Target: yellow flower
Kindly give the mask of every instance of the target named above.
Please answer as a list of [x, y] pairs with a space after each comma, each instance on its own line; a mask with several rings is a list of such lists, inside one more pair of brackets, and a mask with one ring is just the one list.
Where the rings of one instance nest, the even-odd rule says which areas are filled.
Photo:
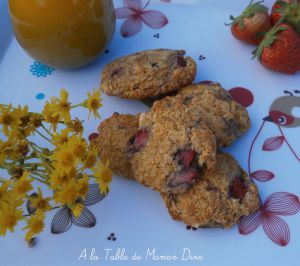
[[55, 191], [54, 195], [54, 199], [57, 204], [72, 206], [76, 201], [78, 198], [79, 194], [78, 189], [78, 185], [75, 179], [71, 179], [73, 180], [70, 180], [66, 183], [62, 185], [60, 189]]
[[63, 145], [50, 156], [50, 158], [54, 160], [54, 163], [52, 163], [53, 167], [56, 169], [64, 168], [66, 171], [70, 171], [76, 165], [77, 161], [77, 159], [73, 152], [72, 152], [67, 144], [67, 143]]
[[95, 166], [97, 160], [98, 150], [97, 152], [97, 147], [94, 146], [90, 147], [90, 148], [87, 153], [83, 164], [83, 168], [85, 169], [89, 169]]
[[7, 154], [6, 155], [7, 145], [9, 143], [2, 141], [0, 138], [0, 165], [2, 165], [2, 162], [3, 164], [6, 158]]
[[26, 140], [25, 139], [21, 139], [23, 140], [20, 140], [18, 144], [16, 145], [15, 150], [16, 148], [16, 153], [19, 158], [21, 158], [25, 157], [28, 153], [30, 151], [29, 146]]
[[44, 119], [42, 115], [37, 113], [28, 113], [27, 115], [22, 117], [21, 119], [22, 123], [21, 125], [21, 129], [24, 133], [25, 136], [28, 136], [35, 132], [36, 129], [42, 126], [42, 123]]
[[56, 190], [56, 189], [65, 184], [70, 180], [75, 178], [77, 174], [76, 169], [73, 167], [68, 171], [64, 169], [56, 168], [56, 169], [50, 176], [49, 182], [52, 189]]
[[80, 197], [84, 200], [88, 192], [89, 188], [89, 178], [87, 174], [84, 174], [82, 179], [79, 179], [78, 182], [78, 189], [77, 187], [79, 196]]
[[10, 184], [11, 186], [11, 182], [12, 181], [8, 180], [1, 185], [0, 190], [0, 214], [3, 207], [4, 206], [8, 204], [12, 207], [15, 208], [20, 206], [23, 205], [24, 201], [24, 198], [22, 198], [16, 197], [16, 196], [11, 189], [9, 189]]
[[5, 136], [9, 136], [11, 133], [16, 134], [14, 133], [18, 131], [18, 127], [20, 123], [20, 118], [22, 117], [23, 111], [19, 105], [17, 109], [13, 109], [11, 104], [7, 107], [0, 105], [0, 125], [2, 125], [2, 130]]
[[5, 141], [0, 140], [0, 166], [6, 159], [10, 160], [15, 161], [18, 159], [18, 154], [16, 148], [16, 147], [20, 141], [19, 141], [11, 136]]
[[108, 168], [109, 164], [109, 161], [107, 161], [105, 165], [99, 160], [96, 166], [92, 168], [93, 174], [99, 184], [100, 189], [101, 193], [107, 193], [109, 190], [109, 185], [112, 179], [112, 171]]
[[85, 207], [83, 204], [79, 203], [76, 203], [72, 205], [71, 208], [70, 208], [74, 216], [77, 218], [80, 216]]
[[87, 92], [88, 98], [84, 103], [84, 107], [88, 109], [89, 109], [89, 119], [91, 114], [92, 112], [93, 114], [95, 119], [98, 118], [100, 118], [98, 111], [99, 108], [102, 107], [102, 100], [100, 96], [100, 89], [97, 90], [97, 92], [94, 88], [92, 91], [92, 95], [90, 92]]
[[31, 184], [33, 180], [32, 178], [28, 178], [30, 173], [28, 171], [24, 171], [22, 175], [18, 181], [14, 184], [13, 189], [13, 193], [19, 196], [25, 196], [25, 194], [29, 191], [33, 189], [33, 188]]
[[50, 124], [50, 131], [53, 127], [53, 131], [56, 132], [57, 126], [60, 121], [60, 116], [59, 112], [56, 111], [57, 107], [54, 97], [53, 99], [52, 97], [51, 102], [49, 102], [47, 101], [44, 107], [43, 111], [43, 115], [45, 122]]
[[87, 144], [85, 140], [79, 136], [75, 135], [73, 135], [69, 140], [67, 146], [68, 144], [68, 148], [70, 151], [72, 153], [78, 158], [80, 159], [84, 157], [86, 153], [87, 149]]
[[38, 188], [38, 192], [36, 196], [32, 197], [30, 197], [30, 207], [34, 208], [43, 212], [45, 212], [51, 210], [52, 207], [51, 206], [49, 203], [49, 202], [51, 199], [50, 197], [44, 198], [43, 197], [42, 192], [40, 188]]
[[40, 114], [36, 113], [28, 112], [28, 106], [25, 106], [23, 110], [22, 111], [22, 116], [20, 120], [19, 129], [20, 132], [19, 133], [20, 137], [26, 137], [30, 135], [38, 128], [42, 125], [43, 120], [43, 116]]
[[54, 133], [53, 138], [52, 136], [52, 141], [55, 146], [58, 147], [62, 146], [63, 144], [68, 142], [68, 141], [70, 130], [69, 128], [64, 128], [66, 129], [61, 130], [60, 133]]
[[14, 233], [14, 229], [18, 222], [19, 221], [23, 219], [23, 211], [20, 209], [14, 208], [9, 204], [5, 204], [1, 207], [0, 224], [0, 235], [5, 236], [8, 229], [9, 230]]
[[62, 89], [61, 88], [60, 95], [60, 99], [56, 98], [57, 106], [56, 114], [59, 114], [60, 116], [64, 121], [65, 122], [69, 122], [71, 121], [71, 117], [70, 112], [71, 106], [69, 102], [68, 101], [68, 93], [66, 90]]
[[0, 188], [0, 209], [1, 211], [1, 206], [4, 204], [6, 204], [12, 201], [12, 197], [11, 190], [8, 190], [9, 187], [11, 183], [11, 181], [7, 181], [3, 183], [2, 184]]
[[81, 121], [77, 118], [75, 118], [75, 119], [71, 121], [66, 123], [67, 127], [69, 128], [71, 132], [74, 132], [79, 135], [82, 136], [84, 129], [83, 125], [83, 121]]
[[41, 211], [38, 210], [38, 211], [30, 216], [30, 218], [27, 222], [27, 226], [22, 229], [24, 230], [28, 229], [25, 238], [26, 241], [30, 241], [33, 237], [39, 234], [43, 231], [45, 224], [44, 225], [45, 214]]

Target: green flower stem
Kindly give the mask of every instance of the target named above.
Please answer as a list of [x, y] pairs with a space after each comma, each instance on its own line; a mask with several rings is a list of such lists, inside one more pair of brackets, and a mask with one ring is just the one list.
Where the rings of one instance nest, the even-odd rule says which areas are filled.
[[[41, 128], [42, 127], [44, 129], [46, 133], [48, 133], [49, 136], [53, 137], [53, 134], [49, 131], [51, 130], [49, 130], [42, 124]], [[51, 143], [52, 143], [52, 142], [51, 141]]]
[[48, 186], [49, 186], [48, 182], [44, 181], [46, 180], [40, 179], [40, 178], [35, 175], [37, 174], [31, 174], [30, 177], [31, 177], [35, 180], [40, 182]]
[[40, 165], [44, 166], [48, 171], [52, 169], [53, 169], [53, 168], [45, 158], [42, 152], [36, 149], [35, 146], [39, 148], [40, 149], [44, 149], [38, 146], [34, 143], [32, 142], [28, 142], [29, 144], [34, 150], [37, 154], [35, 158], [38, 159], [39, 159], [43, 162]]
[[82, 102], [82, 103], [71, 105], [71, 108], [84, 107], [84, 103], [86, 102]]
[[40, 153], [41, 155], [41, 150], [43, 149], [34, 143], [30, 141], [25, 138], [25, 141], [29, 144], [27, 145], [31, 145], [29, 146], [37, 153], [37, 157]]
[[42, 174], [47, 174], [48, 172], [44, 169], [35, 169], [31, 167], [24, 167], [22, 168], [31, 172], [36, 172]]
[[39, 171], [31, 170], [30, 173], [32, 173], [36, 175], [45, 180], [47, 180], [47, 178], [44, 174], [37, 172]]
[[26, 167], [27, 165], [28, 167], [35, 166], [41, 166], [44, 164], [38, 163], [25, 163], [22, 165]]
[[47, 141], [52, 144], [52, 141], [48, 138], [42, 134], [42, 133], [37, 130], [36, 131], [37, 135], [38, 134]]
[[37, 171], [33, 170], [32, 172], [31, 170], [31, 173], [38, 176], [44, 180], [47, 181], [48, 180], [46, 176], [44, 174], [40, 173]]
[[15, 162], [9, 163], [4, 162], [4, 164], [3, 162], [0, 166], [0, 168], [7, 170], [9, 169], [7, 168], [11, 168], [10, 167], [15, 165]]
[[5, 178], [1, 178], [0, 176], [0, 181], [1, 183], [5, 183], [7, 180]]
[[[49, 210], [49, 211], [63, 207], [64, 206], [55, 206], [53, 207]], [[33, 214], [26, 214], [24, 215], [22, 216], [24, 217], [29, 217]]]

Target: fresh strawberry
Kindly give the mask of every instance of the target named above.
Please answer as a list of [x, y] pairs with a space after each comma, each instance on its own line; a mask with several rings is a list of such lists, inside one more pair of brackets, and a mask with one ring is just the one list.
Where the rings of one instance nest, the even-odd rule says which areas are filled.
[[280, 20], [282, 16], [285, 11], [287, 5], [288, 5], [293, 1], [291, 0], [277, 0], [274, 4], [271, 11], [271, 16], [270, 14], [272, 25], [274, 25]]
[[269, 15], [268, 14], [268, 8], [261, 4], [264, 1], [253, 3], [254, 0], [252, 0], [240, 16], [237, 17], [229, 16], [232, 21], [231, 23], [225, 25], [231, 25], [231, 31], [234, 37], [240, 40], [250, 44], [258, 45], [262, 40], [265, 33], [272, 27]]
[[284, 73], [289, 74], [293, 74], [300, 70], [300, 38], [296, 31], [289, 25], [285, 23], [280, 23], [279, 25], [275, 25], [267, 34], [261, 43], [258, 47], [253, 53], [255, 57], [259, 58], [261, 62], [265, 67], [275, 71]]
[[272, 24], [275, 25], [284, 15], [283, 21], [281, 22], [285, 22], [288, 24], [292, 25], [296, 31], [300, 34], [300, 0], [277, 0], [272, 8], [271, 17]]

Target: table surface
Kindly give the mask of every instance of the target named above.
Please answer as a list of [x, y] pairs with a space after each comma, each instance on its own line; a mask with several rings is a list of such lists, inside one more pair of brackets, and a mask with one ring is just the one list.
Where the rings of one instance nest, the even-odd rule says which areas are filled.
[[[196, 81], [207, 80], [219, 81], [226, 88], [243, 87], [251, 91], [254, 97], [254, 102], [248, 109], [252, 122], [252, 128], [230, 148], [226, 150], [235, 156], [246, 170], [250, 146], [274, 100], [284, 96], [284, 90], [300, 90], [300, 73], [290, 76], [272, 72], [265, 69], [255, 60], [250, 60], [253, 47], [240, 43], [231, 36], [229, 28], [223, 24], [229, 20], [229, 14], [236, 15], [248, 4], [248, 0], [188, 0], [156, 1], [152, 0], [147, 8], [161, 12], [168, 18], [169, 24], [159, 29], [152, 29], [144, 24], [141, 32], [129, 38], [123, 38], [120, 29], [124, 20], [118, 19], [114, 38], [108, 49], [96, 62], [80, 70], [64, 71], [56, 69], [52, 71], [41, 67], [22, 50], [12, 35], [8, 19], [6, 1], [0, 2], [0, 24], [1, 28], [0, 51], [0, 102], [19, 104], [28, 104], [32, 111], [41, 111], [43, 105], [52, 95], [58, 95], [60, 88], [68, 88], [72, 102], [80, 101], [90, 89], [99, 87], [99, 74], [104, 65], [116, 58], [139, 50], [161, 48], [185, 49], [198, 63], [198, 70]], [[73, 225], [69, 231], [61, 235], [51, 235], [50, 224], [55, 211], [48, 215], [44, 232], [38, 238], [38, 245], [30, 250], [23, 241], [24, 233], [21, 229], [23, 225], [18, 226], [16, 233], [0, 238], [0, 265], [6, 266], [69, 265], [202, 265], [206, 266], [265, 265], [291, 265], [299, 258], [300, 234], [300, 215], [278, 216], [288, 227], [290, 238], [288, 245], [284, 247], [274, 243], [266, 235], [263, 226], [259, 226], [254, 232], [246, 236], [239, 234], [237, 226], [229, 230], [216, 229], [200, 230], [186, 230], [186, 226], [171, 219], [158, 193], [127, 180], [116, 176], [111, 185], [111, 192], [104, 200], [90, 208], [97, 218], [97, 225], [90, 229], [83, 229]], [[279, 149], [270, 152], [262, 149], [265, 140], [282, 135], [274, 123], [266, 123], [254, 144], [251, 160], [252, 171], [265, 170], [274, 173], [275, 177], [269, 182], [256, 182], [263, 200], [276, 192], [288, 192], [296, 197], [300, 195], [299, 162], [285, 141]], [[127, 100], [103, 95], [102, 119], [108, 118], [113, 112], [133, 114], [147, 110], [146, 106], [139, 101]], [[300, 155], [299, 128], [281, 128], [294, 152]], [[156, 255], [177, 255], [179, 260], [169, 261], [146, 259], [147, 249], [156, 249]], [[114, 260], [106, 257], [107, 248], [112, 255], [116, 253], [118, 248], [125, 250], [128, 260]], [[191, 254], [197, 256], [199, 260], [180, 260], [185, 248], [190, 250]], [[87, 124], [85, 136], [95, 131], [99, 122], [91, 120]], [[90, 257], [93, 248], [100, 260], [92, 261]], [[139, 261], [131, 258], [135, 253], [140, 254], [143, 258]], [[74, 114], [80, 118], [84, 118], [86, 114], [76, 110]], [[106, 240], [111, 233], [116, 235], [116, 241]], [[115, 8], [123, 6], [123, 1], [115, 0]], [[78, 259], [86, 248], [87, 259]], [[276, 236], [278, 227], [275, 223], [271, 229]], [[293, 114], [300, 117], [300, 112], [295, 108]], [[273, 1], [267, 0], [266, 5], [271, 6]], [[38, 78], [37, 74], [46, 75]]]

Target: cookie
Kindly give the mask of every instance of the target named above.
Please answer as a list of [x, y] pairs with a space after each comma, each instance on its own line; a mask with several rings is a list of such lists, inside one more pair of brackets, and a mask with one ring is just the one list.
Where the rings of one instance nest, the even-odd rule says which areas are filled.
[[238, 222], [241, 217], [256, 211], [260, 205], [259, 194], [256, 186], [247, 175], [232, 156], [228, 154], [219, 153], [217, 156], [217, 163], [215, 168], [205, 172], [196, 184], [185, 193], [178, 194], [168, 193], [160, 193], [173, 219], [181, 221], [188, 225], [195, 227], [214, 227], [229, 228]]
[[116, 174], [133, 180], [133, 174], [132, 170], [131, 161], [130, 161], [135, 149], [139, 149], [138, 138], [135, 141], [138, 129], [138, 120], [139, 116], [129, 115], [121, 115], [117, 113], [114, 113], [113, 116], [103, 121], [100, 125], [98, 129], [99, 133], [99, 137], [92, 143], [98, 147], [98, 149], [100, 158], [105, 161], [109, 160], [110, 164], [110, 169]]
[[170, 93], [192, 83], [196, 74], [196, 64], [191, 57], [185, 57], [185, 51], [181, 50], [158, 49], [156, 50], [148, 50], [140, 52], [120, 58], [105, 66], [102, 73], [100, 89], [105, 93], [112, 96], [119, 96], [125, 98], [140, 99], [153, 98]]
[[218, 148], [230, 146], [235, 140], [246, 132], [250, 127], [250, 119], [246, 108], [241, 105], [232, 98], [230, 94], [217, 83], [212, 83], [208, 84], [192, 84], [182, 89], [174, 96], [166, 97], [161, 100], [154, 102], [150, 112], [156, 112], [157, 116], [161, 116], [161, 119], [165, 119], [166, 110], [171, 113], [171, 110], [177, 110], [180, 106], [184, 106], [189, 114], [186, 119], [194, 121], [196, 123], [198, 121], [207, 125], [214, 134], [216, 138]]
[[181, 105], [175, 110], [177, 111], [166, 109], [161, 112], [149, 112], [140, 114], [138, 134], [143, 135], [140, 139], [141, 145], [132, 158], [132, 163], [135, 179], [142, 184], [155, 190], [168, 193], [182, 193], [188, 190], [202, 175], [204, 171], [213, 167], [216, 160], [216, 141], [214, 135], [207, 126], [199, 121], [188, 120], [189, 111], [185, 106]]
[[201, 120], [204, 120], [216, 137], [218, 147], [228, 147], [239, 137], [245, 133], [250, 127], [250, 119], [246, 108], [234, 100], [231, 96], [229, 92], [222, 88], [220, 84], [216, 83], [209, 84], [194, 84], [186, 87], [179, 91], [176, 97], [181, 104], [188, 106], [191, 116], [195, 119], [201, 117]]

